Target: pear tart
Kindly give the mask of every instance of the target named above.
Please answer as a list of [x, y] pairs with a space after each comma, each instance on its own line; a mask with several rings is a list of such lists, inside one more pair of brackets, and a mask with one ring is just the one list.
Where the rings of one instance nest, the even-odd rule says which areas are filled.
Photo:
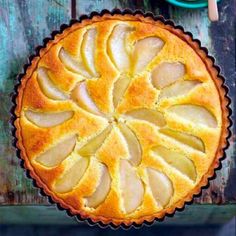
[[228, 111], [227, 107], [228, 101], [217, 71], [214, 67], [212, 61], [192, 38], [180, 29], [164, 22], [140, 15], [103, 14], [73, 24], [47, 43], [32, 60], [23, 77], [17, 91], [15, 114], [15, 121], [17, 144], [26, 168], [39, 187], [58, 204], [72, 214], [104, 224], [122, 225], [140, 224], [145, 221], [151, 222], [156, 218], [160, 219], [180, 208], [205, 186], [219, 164], [219, 160], [227, 143]]

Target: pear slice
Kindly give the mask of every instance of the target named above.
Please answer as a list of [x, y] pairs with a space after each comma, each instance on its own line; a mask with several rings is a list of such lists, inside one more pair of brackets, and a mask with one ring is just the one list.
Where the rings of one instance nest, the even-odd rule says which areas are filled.
[[143, 200], [144, 192], [144, 187], [141, 180], [136, 173], [134, 168], [130, 164], [127, 160], [121, 160], [120, 165], [120, 177], [121, 189], [123, 200], [125, 211], [126, 213], [130, 213], [137, 209], [138, 206], [140, 206]]
[[90, 78], [91, 76], [86, 70], [82, 62], [77, 59], [73, 58], [70, 54], [66, 52], [64, 48], [61, 48], [59, 52], [59, 57], [61, 61], [65, 66], [68, 70], [81, 75], [85, 77]]
[[96, 136], [92, 138], [84, 145], [78, 150], [79, 155], [83, 156], [84, 157], [89, 157], [95, 154], [97, 150], [101, 147], [105, 140], [108, 136], [112, 128], [113, 127], [109, 126], [99, 134]]
[[76, 187], [83, 176], [88, 166], [89, 162], [88, 158], [85, 158], [81, 157], [70, 169], [66, 171], [66, 173], [62, 175], [59, 179], [56, 180], [54, 186], [54, 190], [59, 193], [66, 193], [72, 191], [74, 187]]
[[36, 125], [40, 127], [46, 127], [44, 128], [51, 127], [61, 124], [66, 121], [73, 117], [74, 112], [72, 111], [66, 111], [62, 112], [50, 113], [36, 112], [28, 110], [29, 111], [25, 111], [25, 115], [27, 119]]
[[165, 98], [169, 98], [173, 97], [182, 96], [187, 94], [196, 87], [202, 83], [198, 81], [180, 81], [162, 89], [160, 95], [160, 99]]
[[124, 123], [120, 123], [119, 126], [120, 130], [124, 137], [127, 143], [129, 152], [130, 159], [128, 160], [130, 161], [132, 165], [136, 166], [140, 164], [142, 157], [142, 150], [139, 142], [136, 136], [132, 130], [126, 125]]
[[199, 124], [212, 128], [216, 128], [217, 126], [217, 122], [215, 118], [208, 110], [203, 107], [195, 105], [176, 105], [171, 107], [167, 110], [172, 113], [173, 113], [178, 116], [185, 120], [186, 120], [195, 124]]
[[165, 119], [162, 113], [158, 111], [150, 109], [142, 108], [141, 109], [137, 109], [130, 111], [125, 114], [126, 115], [133, 117], [135, 119], [144, 120], [156, 125], [159, 127], [162, 127], [166, 125]]
[[69, 156], [69, 155], [74, 149], [76, 142], [76, 136], [74, 136], [62, 141], [55, 146], [51, 148], [36, 158], [35, 160], [41, 164], [47, 167], [54, 167], [58, 165], [65, 159]]
[[122, 76], [118, 78], [118, 80], [114, 83], [113, 94], [113, 104], [114, 108], [116, 108], [119, 102], [125, 93], [125, 91], [126, 91], [128, 87], [130, 82], [130, 77], [129, 79], [126, 75], [122, 75]]
[[93, 29], [89, 29], [84, 35], [83, 41], [82, 43], [81, 54], [86, 67], [87, 71], [89, 71], [92, 76], [97, 77], [98, 77], [98, 74], [95, 67], [95, 57], [96, 39], [97, 31], [94, 27]]
[[134, 64], [134, 73], [138, 73], [144, 70], [145, 68], [158, 54], [163, 47], [164, 46], [164, 42], [159, 38], [155, 37], [147, 37], [136, 42], [138, 43], [135, 44], [133, 56]]
[[185, 68], [183, 64], [178, 62], [171, 63], [167, 62], [164, 62], [160, 64], [152, 71], [152, 82], [154, 87], [158, 89], [161, 89], [173, 83], [184, 76], [185, 72]]
[[49, 78], [45, 69], [41, 67], [39, 68], [38, 69], [38, 75], [37, 79], [40, 87], [42, 91], [48, 98], [58, 100], [64, 100], [68, 99], [68, 95], [67, 97], [63, 92], [59, 90], [56, 86]]
[[89, 94], [87, 90], [86, 82], [82, 82], [78, 84], [77, 84], [73, 90], [72, 89], [71, 96], [72, 100], [74, 100], [79, 106], [87, 111], [88, 111], [94, 114], [101, 115], [101, 113], [97, 106], [96, 105], [93, 101]]
[[156, 154], [164, 159], [167, 163], [175, 168], [185, 175], [189, 177], [191, 180], [195, 181], [197, 176], [196, 169], [194, 164], [192, 160], [189, 159], [184, 155], [174, 151], [172, 151], [162, 146], [157, 146], [152, 149]]
[[125, 46], [125, 43], [127, 35], [132, 31], [132, 28], [129, 26], [124, 24], [120, 24], [115, 26], [109, 38], [107, 48], [108, 46], [108, 54], [115, 65], [121, 72], [126, 71], [130, 68], [130, 60], [129, 55]]
[[107, 196], [110, 190], [111, 184], [111, 178], [107, 167], [103, 164], [101, 164], [101, 176], [97, 187], [95, 192], [90, 196], [87, 199], [86, 197], [87, 203], [86, 201], [86, 206], [93, 208], [95, 208], [103, 202]]
[[149, 179], [149, 183], [154, 199], [160, 204], [164, 207], [168, 204], [170, 200], [173, 195], [173, 187], [171, 182], [169, 178], [164, 174], [158, 171], [151, 168], [147, 168], [147, 171]]
[[167, 128], [163, 128], [158, 131], [160, 132], [167, 136], [172, 138], [179, 142], [180, 142], [196, 150], [203, 152], [205, 152], [205, 149], [204, 144], [201, 139], [195, 136], [182, 132], [175, 131], [171, 129]]

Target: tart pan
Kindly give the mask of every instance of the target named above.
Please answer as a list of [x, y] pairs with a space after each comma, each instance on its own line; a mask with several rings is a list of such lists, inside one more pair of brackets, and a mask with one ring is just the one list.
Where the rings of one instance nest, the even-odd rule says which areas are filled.
[[32, 170], [27, 169], [27, 165], [22, 157], [23, 156], [19, 148], [17, 134], [15, 125], [15, 121], [17, 118], [15, 112], [17, 105], [18, 88], [19, 88], [22, 79], [26, 74], [28, 68], [31, 64], [33, 59], [39, 55], [40, 50], [44, 49], [50, 41], [54, 40], [55, 36], [62, 33], [66, 29], [70, 27], [74, 24], [83, 22], [84, 20], [91, 19], [95, 16], [114, 15], [126, 15], [141, 16], [161, 22], [168, 26], [193, 48], [195, 49], [199, 56], [207, 61], [207, 66], [212, 69], [209, 72], [217, 78], [217, 87], [222, 89], [219, 92], [221, 100], [226, 108], [223, 119], [225, 127], [223, 129], [224, 133], [221, 137], [220, 144], [221, 147], [218, 151], [216, 161], [214, 162], [212, 170], [206, 178], [206, 175], [202, 183], [203, 187], [200, 187], [194, 196], [195, 197], [200, 196], [203, 188], [207, 188], [209, 185], [209, 181], [216, 177], [215, 171], [221, 168], [221, 162], [226, 156], [225, 150], [229, 147], [229, 138], [231, 134], [230, 129], [229, 129], [232, 123], [230, 116], [232, 112], [229, 106], [230, 102], [230, 98], [227, 96], [228, 90], [224, 83], [225, 81], [224, 77], [220, 74], [220, 68], [215, 63], [215, 59], [208, 54], [208, 50], [206, 48], [202, 47], [200, 41], [193, 38], [192, 34], [184, 31], [183, 27], [177, 26], [170, 20], [166, 20], [161, 16], [155, 16], [150, 12], [145, 12], [138, 10], [133, 11], [129, 9], [120, 10], [116, 9], [109, 11], [105, 9], [100, 12], [93, 12], [89, 15], [83, 15], [77, 20], [71, 20], [69, 25], [62, 24], [59, 31], [52, 31], [51, 37], [43, 39], [43, 45], [36, 48], [35, 53], [29, 57], [28, 63], [24, 65], [23, 72], [18, 75], [17, 80], [12, 97], [11, 120], [13, 140], [13, 144], [16, 149], [16, 153], [21, 162], [22, 168], [26, 170], [26, 176], [33, 180], [33, 185], [39, 189], [42, 196], [47, 196], [50, 203], [55, 204], [59, 210], [66, 210], [67, 214], [73, 217], [75, 216], [78, 221], [84, 221], [91, 225], [97, 225], [103, 228], [108, 227], [115, 229], [119, 228], [128, 229], [132, 227], [139, 228], [144, 225], [151, 225], [156, 221], [164, 221], [165, 216], [172, 217], [176, 210], [180, 211], [184, 210], [185, 204], [191, 204], [194, 198], [188, 199], [185, 202], [181, 207], [175, 208], [172, 212], [168, 213], [162, 218], [156, 218], [150, 222], [145, 220], [140, 224], [135, 223], [129, 224], [124, 223], [117, 225], [111, 222], [109, 223], [105, 223], [101, 221], [94, 221], [81, 215], [75, 215], [57, 200], [48, 196], [47, 192], [38, 181]]

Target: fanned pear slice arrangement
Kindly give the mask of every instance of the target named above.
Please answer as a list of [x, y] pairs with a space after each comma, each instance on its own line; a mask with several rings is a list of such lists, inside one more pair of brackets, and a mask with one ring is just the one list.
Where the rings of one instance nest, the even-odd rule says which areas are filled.
[[196, 169], [193, 162], [184, 155], [175, 151], [169, 150], [169, 149], [162, 146], [157, 146], [153, 148], [154, 153], [163, 158], [167, 163], [175, 168], [185, 175], [189, 177], [191, 180], [195, 181], [197, 176]]
[[124, 208], [126, 213], [130, 213], [134, 211], [137, 207], [141, 205], [143, 199], [144, 191], [143, 183], [142, 182], [135, 171], [134, 167], [126, 160], [122, 160], [120, 163], [120, 174], [121, 188], [123, 200]]
[[168, 98], [173, 98], [175, 97], [187, 95], [189, 93], [194, 89], [202, 83], [198, 81], [180, 81], [163, 88], [161, 91], [159, 99]]
[[188, 121], [194, 124], [198, 124], [206, 126], [212, 128], [216, 128], [217, 126], [217, 122], [215, 118], [208, 110], [201, 106], [193, 105], [176, 105], [169, 108], [168, 111], [182, 118], [183, 119]]
[[50, 113], [38, 112], [29, 110], [24, 112], [27, 119], [36, 125], [40, 127], [48, 128], [51, 127], [59, 125], [63, 123], [72, 118], [72, 117], [74, 113], [73, 111], [67, 111]]
[[114, 107], [117, 107], [118, 104], [122, 98], [130, 83], [130, 78], [125, 75], [122, 75], [122, 76], [118, 78], [118, 80], [114, 83], [113, 94], [113, 103]]
[[62, 47], [59, 52], [59, 59], [60, 59], [62, 63], [68, 70], [77, 74], [81, 75], [86, 78], [99, 77], [99, 75], [96, 68], [95, 61], [96, 60], [95, 55], [97, 36], [97, 32], [96, 28], [91, 28], [86, 31], [82, 36], [81, 48], [80, 52], [77, 56], [77, 57], [71, 55]]
[[101, 112], [92, 99], [89, 94], [87, 88], [86, 82], [79, 82], [72, 91], [71, 94], [71, 99], [76, 102], [79, 106], [80, 107], [85, 110], [90, 112], [91, 113], [100, 115], [102, 114]]
[[96, 40], [97, 32], [95, 28], [91, 28], [93, 29], [90, 29], [85, 33], [82, 45], [82, 56], [84, 63], [85, 61], [85, 66], [86, 68], [93, 77], [98, 77], [98, 74], [95, 65], [95, 56]]
[[181, 29], [159, 18], [153, 19], [150, 14], [146, 17], [140, 13], [110, 14], [104, 11], [103, 15], [93, 15], [76, 22], [51, 39], [31, 62], [21, 80], [16, 93], [15, 121], [17, 148], [31, 176], [47, 195], [63, 208], [82, 219], [105, 225], [120, 226], [140, 225], [144, 222], [151, 222], [156, 218], [160, 219], [182, 207], [204, 186], [218, 164], [226, 144], [227, 129], [229, 125], [226, 92], [211, 60], [192, 38]]
[[127, 36], [131, 33], [133, 29], [129, 25], [123, 24], [119, 24], [114, 27], [112, 32], [108, 40], [108, 53], [110, 56], [110, 58], [116, 67], [122, 72], [126, 72], [130, 67], [130, 56], [127, 49], [126, 40]]
[[178, 62], [176, 63], [163, 62], [155, 68], [152, 72], [152, 82], [155, 88], [162, 89], [167, 86], [170, 85], [175, 82], [179, 79], [183, 77], [185, 73], [185, 68], [183, 64]]
[[135, 119], [146, 121], [151, 123], [159, 127], [163, 127], [167, 124], [166, 123], [165, 119], [162, 113], [156, 110], [143, 108], [142, 109], [138, 109], [132, 110], [124, 114]]
[[48, 150], [36, 158], [36, 161], [44, 165], [44, 166], [51, 167], [58, 166], [64, 159], [68, 157], [70, 153], [74, 150], [76, 142], [76, 136], [71, 136], [73, 137], [70, 137], [65, 140], [60, 141], [59, 143]]
[[205, 148], [204, 144], [201, 139], [193, 135], [188, 134], [183, 132], [175, 131], [171, 129], [167, 128], [164, 128], [160, 130], [160, 132], [168, 137], [169, 137], [177, 141], [194, 149], [203, 152], [205, 152]]
[[141, 161], [142, 153], [141, 146], [136, 136], [132, 130], [127, 126], [125, 124], [121, 123], [119, 126], [120, 130], [126, 141], [128, 147], [130, 159], [129, 159], [132, 164], [132, 165], [137, 166]]
[[161, 50], [164, 45], [164, 43], [160, 38], [156, 37], [147, 37], [136, 42], [134, 49], [133, 57], [134, 63], [134, 73], [139, 73], [144, 70], [147, 65], [156, 57]]
[[81, 75], [85, 77], [90, 77], [90, 75], [86, 70], [82, 62], [83, 61], [80, 61], [76, 58], [75, 58], [71, 55], [63, 48], [62, 47], [59, 53], [59, 57], [61, 61], [65, 66], [68, 70]]
[[86, 206], [90, 207], [95, 208], [101, 204], [106, 198], [109, 192], [111, 185], [111, 178], [107, 168], [104, 164], [101, 164], [101, 176], [98, 183], [97, 187], [94, 193], [90, 196], [86, 198]]
[[59, 179], [57, 179], [54, 185], [54, 190], [60, 193], [66, 193], [73, 190], [79, 183], [79, 182], [83, 176], [87, 168], [89, 163], [89, 160], [90, 159], [81, 157], [76, 161], [72, 167], [65, 171]]
[[79, 148], [78, 153], [82, 156], [86, 157], [93, 156], [96, 152], [102, 145], [105, 140], [109, 134], [111, 130], [111, 126], [109, 126], [99, 134], [96, 136], [88, 140], [88, 142], [87, 142]]
[[55, 84], [53, 84], [53, 83], [48, 76], [46, 70], [43, 68], [39, 68], [38, 71], [38, 81], [41, 89], [44, 94], [48, 97], [55, 100], [64, 100], [68, 99], [68, 96], [57, 88]]
[[147, 170], [148, 174], [150, 187], [152, 192], [153, 196], [157, 203], [164, 207], [165, 206], [168, 204], [173, 194], [173, 187], [169, 178], [164, 174], [158, 171], [151, 168], [148, 168]]

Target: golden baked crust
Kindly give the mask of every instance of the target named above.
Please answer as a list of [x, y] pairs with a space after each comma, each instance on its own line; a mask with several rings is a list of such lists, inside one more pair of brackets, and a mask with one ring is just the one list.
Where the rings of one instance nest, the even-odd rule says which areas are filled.
[[[205, 186], [219, 164], [219, 160], [222, 156], [228, 134], [227, 128], [229, 124], [227, 107], [228, 101], [225, 97], [225, 91], [211, 60], [195, 41], [181, 30], [139, 14], [134, 15], [104, 14], [72, 25], [48, 43], [32, 61], [21, 81], [16, 100], [15, 119], [17, 146], [21, 151], [21, 157], [25, 162], [25, 166], [41, 188], [56, 202], [73, 214], [97, 222], [129, 225], [133, 223], [141, 224], [145, 221], [151, 222], [156, 218], [162, 218], [180, 208]], [[95, 150], [82, 149], [87, 142], [91, 146], [91, 140], [103, 133], [105, 138], [95, 142], [101, 145]], [[52, 147], [57, 147], [65, 152], [57, 163], [44, 154], [53, 149], [54, 154], [61, 155]], [[119, 54], [123, 49], [118, 42], [120, 37], [123, 40], [130, 65], [125, 67], [127, 58]], [[127, 82], [126, 77], [130, 80], [125, 91], [120, 93], [116, 83], [119, 79], [123, 85]], [[100, 197], [105, 193], [101, 201], [89, 198], [101, 187]], [[149, 45], [158, 45], [151, 50], [156, 51], [155, 56], [147, 55]], [[173, 68], [173, 73], [169, 75], [170, 81], [159, 79], [166, 76]], [[68, 55], [83, 64], [79, 65], [68, 59]], [[131, 153], [142, 156], [140, 160], [131, 157]], [[89, 50], [94, 47], [95, 53], [93, 59]], [[151, 114], [157, 119], [157, 123], [150, 120]], [[146, 64], [143, 61], [145, 57], [150, 58]], [[49, 116], [54, 112], [60, 116]], [[133, 199], [132, 191], [138, 196]], [[145, 65], [138, 68], [138, 62]], [[75, 174], [78, 181], [73, 182]], [[112, 45], [112, 36], [116, 41]], [[157, 191], [157, 185], [163, 193]], [[79, 169], [81, 175], [74, 169]], [[69, 144], [65, 147], [60, 144]], [[131, 174], [125, 177], [126, 172]], [[119, 100], [114, 100], [115, 95]], [[50, 124], [50, 120], [56, 121]], [[179, 161], [175, 163], [177, 156]]]

